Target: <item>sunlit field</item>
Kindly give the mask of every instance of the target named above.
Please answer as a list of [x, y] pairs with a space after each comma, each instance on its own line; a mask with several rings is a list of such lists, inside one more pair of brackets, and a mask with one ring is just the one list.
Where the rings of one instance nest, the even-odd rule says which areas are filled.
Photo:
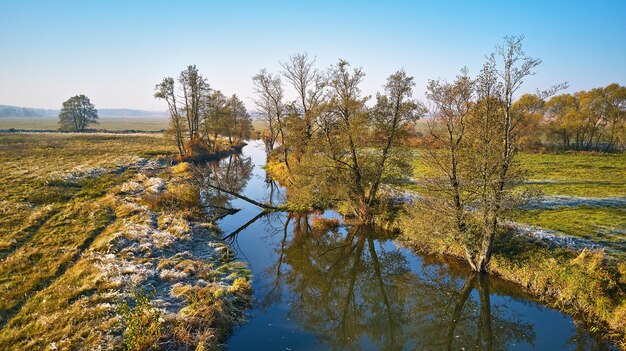
[[[128, 130], [155, 131], [167, 128], [168, 122], [167, 117], [110, 117], [104, 116], [99, 118], [99, 124], [92, 126], [92, 128], [116, 131], [117, 130]], [[52, 117], [0, 117], [0, 130], [16, 129], [33, 130], [57, 130], [59, 127], [58, 118]]]
[[[0, 249], [0, 349], [21, 350], [41, 349], [50, 345], [63, 349], [92, 349], [103, 344], [118, 348], [142, 349], [162, 338], [174, 339], [179, 345], [204, 343], [221, 338], [224, 330], [208, 330], [213, 320], [228, 326], [234, 322], [230, 311], [246, 301], [247, 282], [236, 279], [245, 268], [230, 258], [222, 259], [220, 255], [200, 258], [187, 253], [182, 256], [170, 253], [183, 252], [199, 240], [215, 240], [211, 229], [201, 227], [191, 219], [199, 212], [197, 191], [186, 183], [185, 169], [171, 169], [169, 161], [175, 147], [160, 134], [42, 134], [0, 133]], [[187, 307], [183, 316], [163, 308], [156, 311], [148, 294], [158, 294], [180, 308]], [[197, 301], [198, 294], [217, 294], [230, 305], [217, 308], [211, 300]], [[205, 281], [202, 287], [186, 279], [190, 271]], [[158, 286], [146, 282], [152, 276], [161, 277]], [[172, 288], [179, 280], [186, 283]], [[214, 248], [224, 244], [214, 242]], [[219, 280], [219, 285], [207, 284]], [[122, 325], [134, 325], [124, 330]]]
[[[521, 186], [521, 190], [529, 190], [534, 194], [547, 199], [549, 206], [516, 210], [512, 218], [521, 223], [535, 226], [594, 241], [615, 249], [623, 253], [626, 252], [626, 213], [624, 209], [626, 198], [626, 154], [586, 153], [527, 153], [521, 154], [519, 159], [528, 181]], [[420, 180], [437, 172], [418, 156], [415, 161], [413, 178], [418, 183], [404, 186], [420, 194]]]

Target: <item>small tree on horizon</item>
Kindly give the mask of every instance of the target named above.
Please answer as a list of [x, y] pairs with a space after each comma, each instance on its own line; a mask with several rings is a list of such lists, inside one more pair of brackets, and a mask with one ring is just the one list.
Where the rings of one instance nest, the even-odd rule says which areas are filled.
[[72, 97], [63, 103], [63, 106], [59, 115], [60, 130], [65, 131], [73, 131], [82, 132], [91, 124], [98, 124], [98, 118], [97, 111], [87, 96], [80, 94]]

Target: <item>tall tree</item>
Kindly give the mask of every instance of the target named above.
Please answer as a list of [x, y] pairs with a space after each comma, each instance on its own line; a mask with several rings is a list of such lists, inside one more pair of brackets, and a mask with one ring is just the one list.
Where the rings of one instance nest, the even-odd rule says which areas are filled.
[[59, 115], [59, 119], [60, 129], [66, 131], [75, 131], [80, 132], [84, 131], [86, 127], [92, 124], [98, 124], [98, 116], [97, 111], [87, 96], [81, 94], [72, 97], [63, 103], [63, 105]]
[[235, 144], [240, 144], [241, 141], [249, 136], [252, 130], [252, 126], [249, 114], [247, 112], [244, 103], [234, 94], [228, 99], [228, 112], [226, 120], [225, 120], [223, 133], [228, 139], [231, 146]]
[[408, 126], [425, 114], [426, 108], [420, 103], [412, 99], [412, 91], [415, 84], [412, 77], [408, 76], [404, 70], [399, 70], [387, 78], [387, 84], [384, 86], [385, 94], [377, 94], [377, 102], [372, 111], [373, 121], [372, 121], [375, 133], [375, 142], [380, 150], [380, 158], [376, 165], [374, 172], [374, 179], [369, 192], [367, 203], [370, 207], [376, 199], [383, 175], [386, 170], [388, 161], [395, 147], [407, 136]]
[[327, 104], [327, 116], [322, 120], [323, 146], [322, 150], [335, 163], [335, 167], [346, 170], [347, 194], [352, 206], [351, 212], [361, 219], [368, 220], [371, 214], [367, 205], [367, 192], [364, 178], [363, 149], [366, 145], [369, 120], [370, 116], [367, 112], [365, 104], [369, 97], [362, 97], [360, 86], [365, 75], [361, 68], [350, 69], [350, 64], [344, 60], [340, 60], [337, 64], [330, 67], [328, 73], [329, 100]]
[[[525, 78], [534, 74], [534, 69], [542, 61], [527, 56], [522, 49], [523, 37], [505, 37], [504, 43], [496, 47], [496, 52], [489, 56], [481, 72], [475, 80], [470, 79], [465, 71], [451, 84], [436, 81], [429, 84], [428, 96], [435, 107], [435, 115], [430, 125], [431, 142], [430, 157], [446, 181], [442, 182], [435, 177], [431, 182], [434, 186], [429, 203], [438, 205], [448, 220], [444, 227], [449, 230], [440, 230], [441, 235], [451, 235], [450, 242], [459, 247], [473, 271], [485, 271], [491, 259], [494, 240], [503, 216], [514, 202], [512, 189], [521, 181], [520, 168], [516, 158], [523, 129], [528, 126], [527, 116], [514, 109], [513, 101]], [[549, 90], [554, 92], [563, 84]]]
[[226, 124], [230, 122], [228, 118], [229, 112], [228, 99], [220, 90], [213, 90], [208, 95], [204, 101], [203, 115], [203, 124], [202, 122], [203, 129], [202, 134], [206, 140], [210, 140], [212, 138], [214, 142], [212, 147], [216, 148], [216, 141], [219, 135], [223, 133], [226, 128]]
[[427, 89], [427, 96], [433, 105], [432, 119], [428, 121], [429, 135], [429, 144], [426, 150], [428, 157], [426, 161], [439, 171], [437, 175], [428, 179], [427, 187], [432, 193], [424, 199], [424, 210], [439, 212], [443, 228], [438, 228], [432, 232], [443, 234], [444, 240], [449, 237], [448, 244], [461, 243], [463, 253], [468, 261], [473, 264], [472, 254], [469, 245], [467, 203], [462, 187], [463, 183], [462, 163], [466, 146], [466, 137], [468, 121], [473, 104], [474, 90], [474, 82], [468, 75], [467, 69], [463, 69], [454, 82], [450, 83], [443, 81], [429, 81]]
[[180, 74], [178, 79], [182, 93], [182, 109], [187, 121], [187, 129], [190, 141], [192, 141], [199, 136], [198, 135], [202, 113], [202, 102], [210, 91], [209, 85], [206, 79], [199, 72], [195, 65], [191, 65], [184, 69]]
[[406, 75], [405, 71], [398, 71], [388, 78], [384, 94], [377, 94], [377, 104], [372, 108], [366, 107], [369, 96], [362, 96], [360, 86], [365, 74], [361, 68], [351, 68], [347, 61], [342, 60], [330, 67], [327, 74], [327, 91], [316, 120], [316, 125], [310, 144], [306, 149], [301, 161], [293, 165], [291, 175], [293, 183], [288, 195], [290, 201], [304, 205], [333, 206], [341, 207], [344, 213], [360, 222], [371, 223], [384, 205], [379, 196], [381, 185], [387, 176], [390, 180], [390, 170], [402, 168], [405, 172], [407, 164], [402, 161], [397, 148], [406, 140], [408, 123], [413, 122], [423, 114], [424, 108], [412, 99], [413, 78]]
[[282, 74], [294, 89], [297, 94], [297, 99], [295, 102], [296, 111], [304, 125], [303, 132], [304, 142], [308, 143], [313, 136], [315, 125], [315, 118], [316, 110], [322, 100], [325, 82], [323, 76], [320, 71], [314, 68], [315, 59], [310, 59], [307, 53], [290, 56], [288, 61], [280, 63], [283, 70]]
[[184, 134], [186, 130], [183, 117], [180, 113], [178, 109], [175, 90], [175, 84], [174, 79], [170, 77], [165, 77], [163, 81], [155, 86], [156, 93], [154, 94], [155, 98], [166, 100], [168, 106], [168, 110], [170, 115], [169, 126], [167, 130], [167, 134], [171, 135], [175, 142], [179, 151], [179, 155], [182, 156], [185, 154]]
[[269, 134], [266, 138], [266, 145], [270, 153], [275, 147], [275, 142], [279, 139], [282, 144], [283, 160], [288, 166], [288, 151], [284, 144], [285, 136], [285, 125], [284, 120], [286, 107], [284, 100], [284, 91], [280, 77], [267, 72], [267, 69], [262, 69], [258, 74], [253, 77], [254, 89], [257, 97], [255, 101], [259, 112], [267, 123], [269, 128]]

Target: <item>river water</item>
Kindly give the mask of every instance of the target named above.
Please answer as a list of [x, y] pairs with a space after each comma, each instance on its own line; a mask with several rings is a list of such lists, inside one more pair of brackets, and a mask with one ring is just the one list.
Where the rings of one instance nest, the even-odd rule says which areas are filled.
[[[517, 288], [497, 279], [475, 276], [462, 267], [436, 259], [421, 256], [406, 248], [383, 232], [369, 228], [341, 227], [331, 230], [319, 229], [320, 218], [339, 218], [338, 214], [328, 211], [324, 214], [296, 215], [281, 213], [259, 216], [261, 209], [245, 201], [213, 193], [210, 203], [242, 209], [238, 213], [224, 218], [218, 223], [223, 234], [236, 250], [239, 259], [246, 261], [251, 271], [254, 302], [246, 322], [235, 329], [228, 343], [229, 350], [524, 350], [596, 350], [613, 349], [573, 323], [572, 317], [546, 307], [527, 296]], [[282, 189], [268, 180], [262, 167], [265, 162], [264, 145], [256, 140], [243, 148], [243, 153], [207, 165], [213, 177], [233, 190], [257, 201], [280, 203], [284, 194]]]

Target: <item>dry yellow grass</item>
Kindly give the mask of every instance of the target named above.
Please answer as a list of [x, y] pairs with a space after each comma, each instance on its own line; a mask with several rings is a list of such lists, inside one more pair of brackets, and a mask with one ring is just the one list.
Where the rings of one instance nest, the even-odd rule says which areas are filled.
[[[175, 149], [159, 135], [147, 134], [123, 135], [95, 134], [0, 134], [0, 162], [4, 168], [0, 175], [0, 307], [0, 349], [22, 350], [41, 349], [93, 349], [103, 345], [113, 349], [141, 344], [142, 327], [157, 325], [156, 340], [162, 337], [182, 347], [214, 347], [242, 314], [240, 310], [248, 304], [249, 283], [235, 279], [249, 273], [239, 263], [224, 260], [216, 249], [214, 256], [200, 258], [192, 254], [193, 246], [212, 237], [212, 229], [203, 227], [191, 217], [199, 214], [197, 193], [186, 180], [187, 172], [180, 167], [171, 173], [167, 159]], [[158, 291], [158, 296], [146, 303], [143, 310], [134, 310], [133, 291], [152, 288]], [[173, 286], [187, 286], [193, 291], [220, 296], [217, 300], [197, 301], [188, 293], [172, 297]], [[132, 320], [146, 315], [163, 317], [163, 321], [155, 324]], [[213, 239], [215, 248], [225, 245]], [[126, 312], [121, 312], [121, 306], [127, 306]]]

